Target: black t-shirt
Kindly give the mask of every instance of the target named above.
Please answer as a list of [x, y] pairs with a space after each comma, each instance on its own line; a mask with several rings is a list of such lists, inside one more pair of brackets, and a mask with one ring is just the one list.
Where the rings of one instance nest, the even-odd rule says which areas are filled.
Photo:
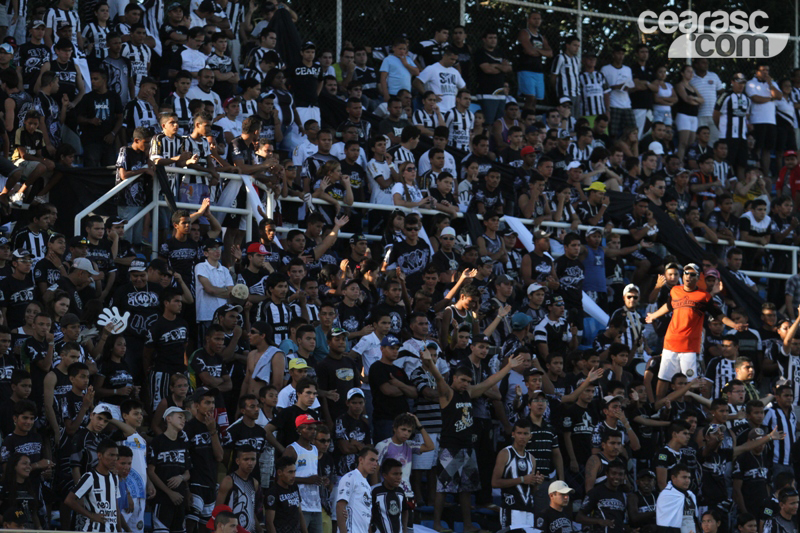
[[404, 530], [402, 522], [402, 513], [404, 509], [405, 495], [403, 488], [388, 489], [382, 484], [377, 484], [372, 490], [371, 524], [376, 533], [400, 533]]
[[320, 420], [318, 412], [316, 409], [303, 410], [295, 404], [281, 410], [270, 424], [275, 426], [278, 432], [277, 439], [280, 444], [285, 447], [298, 440], [298, 434], [296, 430], [296, 417], [306, 414], [317, 420]]
[[6, 435], [0, 448], [0, 462], [7, 463], [11, 455], [18, 453], [26, 455], [30, 458], [32, 464], [41, 460], [43, 442], [41, 436], [33, 429], [24, 436], [13, 433]]
[[625, 494], [619, 490], [611, 490], [604, 483], [596, 486], [588, 492], [582, 504], [581, 511], [588, 516], [614, 521], [614, 528], [609, 527], [603, 528], [604, 533], [623, 533], [626, 529], [627, 503]]
[[103, 137], [112, 131], [115, 125], [119, 115], [123, 114], [123, 107], [119, 95], [111, 91], [106, 91], [106, 93], [101, 95], [94, 91], [89, 91], [82, 99], [79, 105], [79, 111], [80, 115], [89, 118], [101, 118], [101, 124], [83, 128], [82, 135], [85, 141], [92, 142], [98, 142], [102, 141]]
[[349, 306], [341, 302], [337, 307], [339, 326], [340, 327], [351, 333], [356, 332], [363, 328], [366, 323], [366, 313], [359, 305]]
[[154, 349], [153, 370], [160, 372], [174, 373], [185, 371], [184, 354], [186, 344], [188, 337], [188, 325], [186, 321], [179, 317], [174, 320], [168, 320], [160, 315], [148, 331], [146, 344]]
[[486, 74], [479, 66], [483, 64], [500, 64], [503, 59], [503, 55], [497, 48], [490, 52], [481, 47], [474, 53], [473, 61], [477, 68], [476, 72], [477, 90], [477, 94], [481, 94], [490, 95], [504, 88], [505, 77], [505, 73], [501, 72], [494, 74]]
[[33, 89], [40, 73], [41, 68], [45, 62], [49, 61], [51, 57], [51, 53], [49, 48], [43, 44], [37, 45], [29, 42], [20, 45], [15, 56], [15, 64], [20, 65], [22, 69], [23, 88], [32, 95], [34, 94]]
[[544, 285], [547, 281], [547, 278], [553, 273], [553, 259], [548, 255], [544, 255], [540, 256], [536, 253], [530, 252], [528, 255], [531, 265], [531, 277], [534, 282]]
[[391, 321], [391, 326], [389, 332], [394, 335], [399, 335], [404, 330], [407, 315], [405, 307], [398, 305], [393, 305], [384, 301], [374, 307], [370, 313], [370, 317], [375, 315], [377, 312], [389, 314]]
[[159, 256], [167, 259], [173, 271], [179, 273], [184, 281], [191, 287], [193, 287], [194, 281], [193, 271], [196, 264], [203, 261], [204, 257], [200, 242], [188, 238], [184, 241], [180, 241], [174, 237], [169, 237], [161, 246], [159, 252]]
[[585, 271], [583, 263], [577, 259], [569, 259], [565, 254], [555, 261], [554, 266], [560, 285], [558, 293], [562, 295], [567, 309], [582, 309], [582, 293]]
[[[147, 466], [153, 465], [160, 479], [167, 480], [175, 476], [182, 475], [192, 468], [189, 452], [189, 444], [185, 432], [181, 432], [174, 441], [164, 433], [155, 437], [147, 448]], [[157, 487], [154, 499], [155, 503], [171, 506], [173, 505], [168, 496]], [[179, 486], [173, 490], [183, 493], [185, 489], [185, 482], [181, 482]]]
[[[630, 94], [631, 106], [632, 109], [651, 109], [654, 101], [654, 93], [648, 89], [628, 93]], [[649, 82], [653, 80], [654, 76], [651, 68], [647, 65], [641, 67], [637, 62], [630, 66], [634, 80], [643, 80]]]
[[339, 395], [339, 400], [335, 402], [327, 400], [331, 418], [335, 420], [347, 410], [346, 402], [347, 394], [350, 389], [360, 387], [360, 375], [357, 362], [349, 357], [343, 357], [337, 360], [329, 356], [316, 365], [317, 382], [320, 389], [327, 391], [336, 390]]
[[391, 397], [384, 394], [380, 389], [381, 384], [389, 383], [391, 376], [409, 386], [411, 384], [405, 372], [400, 368], [390, 364], [387, 364], [379, 360], [373, 363], [370, 368], [369, 375], [369, 384], [372, 392], [373, 400], [373, 418], [376, 420], [393, 420], [397, 416], [408, 411], [408, 402], [405, 396]]
[[770, 474], [769, 469], [771, 465], [763, 455], [756, 455], [751, 452], [747, 452], [737, 457], [733, 464], [732, 479], [742, 481], [741, 489], [743, 498], [748, 507], [748, 511], [757, 513], [764, 508], [770, 496], [769, 485]]
[[349, 177], [352, 191], [354, 196], [354, 201], [361, 202], [369, 199], [368, 194], [367, 175], [365, 169], [357, 163], [351, 164], [342, 159], [341, 164], [342, 179]]
[[13, 275], [0, 280], [0, 307], [5, 308], [6, 325], [11, 329], [15, 329], [25, 324], [25, 311], [28, 305], [34, 298], [34, 283], [31, 275], [27, 274], [23, 280], [18, 280]]
[[461, 256], [455, 250], [448, 253], [444, 252], [441, 248], [432, 256], [432, 263], [437, 267], [437, 271], [442, 272], [450, 270], [458, 270], [461, 260]]
[[[567, 514], [564, 510], [560, 511], [548, 506], [537, 519], [536, 528], [545, 533], [573, 533], [574, 529], [574, 525], [570, 515]], [[572, 506], [567, 506], [566, 509], [569, 510]]]
[[43, 258], [36, 262], [36, 264], [32, 272], [34, 282], [38, 284], [40, 282], [45, 282], [48, 287], [57, 284], [61, 276], [61, 272], [48, 258]]
[[[440, 441], [441, 448], [456, 449], [470, 449], [474, 447], [475, 433], [472, 400], [468, 392], [453, 391], [453, 396], [449, 404], [442, 409], [442, 430]], [[375, 392], [373, 387], [373, 398], [375, 398]], [[370, 377], [373, 375], [371, 370]]]
[[121, 313], [130, 312], [131, 314], [125, 334], [126, 336], [135, 336], [143, 339], [147, 338], [148, 331], [158, 318], [161, 288], [159, 284], [148, 281], [144, 289], [138, 290], [129, 282], [118, 288], [114, 293], [110, 305], [117, 307]]
[[284, 488], [277, 483], [272, 483], [266, 493], [266, 511], [275, 511], [273, 522], [276, 533], [300, 533], [300, 508], [301, 500], [298, 486], [295, 484], [288, 488]]
[[[104, 384], [104, 388], [113, 389], [117, 389], [134, 385], [134, 381], [127, 364], [124, 359], [120, 362], [115, 362], [109, 358], [101, 362], [98, 369], [98, 374], [105, 377]], [[115, 405], [120, 405], [128, 396], [114, 395], [103, 400]]]
[[240, 418], [227, 428], [223, 446], [228, 449], [237, 450], [247, 446], [252, 446], [258, 454], [263, 452], [267, 444], [264, 428], [254, 424], [252, 428], [244, 423], [244, 419]]
[[24, 512], [23, 518], [18, 518], [14, 521], [24, 526], [27, 529], [35, 529], [34, 516], [38, 513], [39, 503], [38, 492], [32, 483], [30, 481], [23, 483], [16, 483], [15, 492], [16, 499], [12, 499], [11, 495], [12, 487], [0, 486], [0, 514], [5, 516], [8, 511], [17, 506], [21, 507]]
[[430, 261], [432, 255], [430, 247], [424, 240], [418, 239], [417, 244], [411, 245], [405, 240], [394, 244], [387, 263], [389, 269], [393, 269], [397, 267], [401, 268], [406, 277], [406, 283], [410, 293], [416, 292], [422, 285], [422, 281], [423, 273]]
[[97, 449], [100, 442], [106, 438], [103, 434], [94, 433], [86, 427], [80, 427], [71, 439], [72, 453], [70, 456], [69, 463], [70, 468], [78, 467], [82, 474], [87, 472], [92, 468], [96, 466], [98, 462]]
[[296, 107], [308, 107], [318, 105], [318, 87], [323, 77], [321, 64], [314, 62], [311, 67], [301, 64], [287, 71], [288, 77], [290, 81], [292, 93], [295, 99], [295, 103]]
[[216, 487], [217, 464], [212, 447], [212, 438], [206, 424], [195, 418], [193, 418], [185, 424], [184, 433], [188, 440], [188, 446], [190, 458], [192, 464], [191, 477], [191, 484], [214, 488]]
[[[572, 445], [578, 465], [585, 465], [592, 453], [592, 435], [597, 424], [597, 417], [595, 410], [591, 404], [585, 408], [582, 407], [575, 402], [564, 410], [562, 425], [564, 432], [571, 432]], [[569, 457], [565, 457], [565, 464], [569, 459]]]
[[[356, 419], [346, 413], [336, 419], [334, 439], [339, 440], [355, 440], [370, 445], [372, 444], [370, 426], [368, 421], [363, 417]], [[337, 453], [337, 475], [343, 476], [357, 467], [357, 453], [347, 454]]]

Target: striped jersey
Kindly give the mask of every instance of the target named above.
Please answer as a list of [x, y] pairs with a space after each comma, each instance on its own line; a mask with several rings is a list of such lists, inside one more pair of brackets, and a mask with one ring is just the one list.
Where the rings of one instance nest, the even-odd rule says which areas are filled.
[[174, 113], [178, 115], [179, 131], [177, 132], [181, 135], [189, 135], [192, 130], [192, 116], [189, 107], [190, 100], [184, 96], [183, 97], [175, 93], [172, 93], [166, 98], [165, 105], [173, 109]]
[[471, 132], [474, 126], [475, 120], [474, 113], [468, 110], [462, 114], [457, 108], [454, 108], [444, 114], [445, 123], [443, 125], [448, 127], [450, 132], [448, 144], [459, 150], [469, 151], [471, 136]]
[[261, 305], [259, 311], [258, 321], [264, 321], [272, 327], [274, 337], [273, 342], [274, 346], [279, 346], [285, 339], [289, 337], [289, 323], [292, 319], [293, 315], [289, 307], [285, 303], [276, 304], [270, 300], [265, 300]]
[[597, 70], [592, 72], [582, 72], [579, 76], [579, 91], [581, 102], [582, 114], [586, 116], [593, 116], [606, 113], [604, 95], [611, 91], [604, 75]]
[[730, 179], [736, 179], [732, 172], [731, 166], [725, 160], [719, 161], [714, 160], [714, 171], [713, 173], [716, 179], [717, 179], [725, 186], [728, 184]]
[[559, 96], [566, 96], [572, 98], [578, 96], [580, 87], [579, 76], [581, 68], [580, 61], [577, 56], [571, 56], [562, 52], [556, 58], [552, 65], [551, 73], [558, 76], [557, 87]]
[[797, 417], [790, 407], [788, 414], [778, 407], [774, 407], [766, 410], [763, 425], [769, 428], [775, 428], [785, 433], [784, 439], [772, 441], [773, 449], [773, 459], [774, 463], [782, 465], [791, 465], [791, 451], [796, 440]]
[[104, 27], [95, 22], [91, 22], [84, 27], [83, 32], [83, 36], [85, 41], [93, 45], [93, 49], [91, 55], [94, 59], [102, 60], [108, 57], [107, 36], [111, 32], [112, 28], [108, 26]]
[[592, 149], [591, 145], [587, 145], [585, 148], [581, 149], [576, 142], [573, 142], [568, 145], [567, 153], [571, 161], [576, 161], [580, 162], [584, 166], [588, 165], [589, 159], [591, 155]]
[[419, 109], [413, 113], [412, 124], [416, 126], [421, 126], [428, 129], [432, 130], [439, 125], [438, 115], [433, 113], [428, 113], [423, 109]]
[[148, 71], [152, 55], [152, 50], [145, 44], [136, 45], [129, 41], [122, 43], [121, 56], [130, 60], [131, 64], [131, 74], [134, 78], [135, 85], [134, 88], [134, 94], [138, 94], [142, 79], [148, 75]]
[[715, 357], [708, 363], [706, 368], [705, 377], [712, 382], [712, 398], [719, 398], [722, 394], [722, 390], [727, 383], [735, 378], [734, 360], [722, 357]]
[[[150, 159], [155, 163], [159, 160], [164, 158], [169, 159], [179, 156], [186, 148], [186, 143], [184, 137], [177, 135], [171, 138], [162, 133], [153, 136], [150, 147]], [[168, 173], [167, 176], [169, 180], [171, 189], [176, 197], [178, 196], [178, 184], [180, 180], [178, 175], [174, 173]]]
[[73, 10], [66, 10], [55, 7], [49, 9], [45, 17], [45, 27], [53, 29], [54, 43], [55, 41], [55, 32], [60, 22], [67, 22], [72, 28], [72, 41], [76, 51], [78, 48], [77, 36], [81, 33], [81, 26], [78, 12]]
[[714, 109], [720, 112], [719, 124], [720, 138], [725, 139], [739, 139], [746, 140], [747, 132], [747, 117], [749, 116], [751, 108], [751, 100], [745, 93], [738, 93], [728, 92], [719, 98]]
[[91, 521], [85, 516], [76, 513], [76, 527], [77, 531], [104, 533], [115, 533], [122, 530], [117, 522], [117, 500], [120, 496], [118, 477], [112, 473], [105, 475], [98, 473], [95, 469], [91, 469], [82, 476], [73, 490], [74, 494], [82, 503], [85, 509], [90, 513], [102, 515], [105, 519], [103, 523]]

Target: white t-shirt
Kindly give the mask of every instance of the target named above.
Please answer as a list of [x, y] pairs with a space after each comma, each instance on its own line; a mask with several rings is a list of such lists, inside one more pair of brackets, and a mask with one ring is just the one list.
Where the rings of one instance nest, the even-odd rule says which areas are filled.
[[374, 332], [366, 336], [362, 337], [351, 351], [361, 355], [362, 369], [362, 384], [361, 388], [364, 390], [370, 390], [368, 379], [368, 371], [372, 364], [381, 358], [381, 352], [380, 341]]
[[[295, 387], [291, 384], [289, 384], [282, 389], [278, 394], [277, 407], [281, 409], [289, 407], [296, 404], [297, 400], [297, 395]], [[320, 404], [317, 398], [314, 402], [310, 409], [320, 409]]]
[[[763, 103], [757, 103], [753, 100], [751, 108], [750, 122], [754, 124], [776, 124], [776, 106], [775, 101], [770, 101]], [[745, 92], [748, 97], [759, 96], [770, 98], [771, 96], [770, 87], [768, 83], [759, 81], [756, 77], [747, 82]], [[776, 83], [771, 82], [775, 89], [779, 89]]]
[[[318, 152], [318, 146], [306, 139], [296, 146], [292, 155], [292, 160], [295, 165], [299, 167], [304, 167], [304, 163], [308, 157], [312, 156]], [[301, 171], [305, 173], [305, 170]]]
[[705, 76], [701, 77], [696, 72], [690, 83], [704, 99], [704, 103], [699, 107], [698, 116], [703, 117], [712, 116], [718, 92], [724, 88], [724, 86], [717, 74], [713, 72], [707, 72]]
[[[342, 140], [332, 145], [330, 152], [330, 156], [331, 155], [335, 157], [341, 161], [344, 161], [345, 157], [345, 144]], [[364, 149], [360, 147], [360, 154], [358, 160], [355, 162], [366, 169], [367, 163], [366, 153]]]
[[116, 443], [121, 446], [126, 446], [131, 449], [133, 453], [131, 470], [126, 479], [127, 489], [130, 493], [132, 498], [146, 498], [147, 466], [146, 460], [147, 444], [144, 438], [139, 433], [134, 433], [123, 440]]
[[196, 308], [196, 317], [198, 321], [209, 321], [213, 319], [214, 312], [228, 301], [224, 298], [219, 298], [206, 293], [199, 280], [200, 275], [207, 278], [211, 285], [218, 288], [227, 287], [232, 287], [234, 284], [229, 270], [220, 263], [215, 269], [208, 261], [205, 261], [195, 266]]
[[368, 533], [371, 516], [372, 499], [371, 492], [371, 487], [369, 483], [359, 470], [355, 469], [342, 476], [338, 484], [336, 501], [347, 501], [347, 517], [346, 530], [350, 533]]
[[[182, 65], [182, 69], [195, 74], [205, 67], [207, 56], [198, 50], [194, 50], [186, 47], [181, 53]], [[197, 80], [193, 78], [192, 86], [197, 86]]]
[[214, 111], [215, 117], [224, 113], [221, 99], [217, 93], [212, 90], [207, 93], [202, 90], [197, 86], [193, 86], [188, 90], [186, 97], [190, 100], [195, 99], [199, 99], [203, 101], [210, 101], [214, 103]]
[[[454, 177], [458, 175], [455, 158], [448, 152], [444, 151], [445, 163], [442, 170], [451, 173]], [[421, 175], [431, 169], [430, 158], [430, 150], [427, 150], [420, 158], [418, 162], [418, 175]]]
[[466, 85], [459, 71], [453, 67], [443, 67], [439, 61], [423, 69], [418, 78], [425, 85], [425, 89], [433, 91], [436, 95], [442, 97], [439, 106], [442, 113], [448, 111], [454, 107], [457, 91]]
[[[403, 183], [395, 183], [392, 187], [392, 195], [396, 194], [400, 194], [405, 201], [416, 202], [422, 201], [423, 197], [421, 190], [415, 185], [405, 185], [405, 187]], [[408, 191], [408, 195], [406, 195], [406, 188]]]
[[216, 124], [223, 128], [224, 131], [232, 133], [234, 137], [239, 137], [242, 133], [242, 122], [237, 120], [232, 120], [227, 117], [228, 116], [224, 116], [215, 122]]
[[[633, 76], [630, 67], [624, 65], [618, 69], [611, 64], [607, 64], [601, 68], [601, 72], [606, 79], [609, 86], [614, 86], [626, 83], [633, 84]], [[631, 108], [631, 100], [628, 92], [623, 90], [612, 90], [610, 96], [610, 107], [615, 108]]]

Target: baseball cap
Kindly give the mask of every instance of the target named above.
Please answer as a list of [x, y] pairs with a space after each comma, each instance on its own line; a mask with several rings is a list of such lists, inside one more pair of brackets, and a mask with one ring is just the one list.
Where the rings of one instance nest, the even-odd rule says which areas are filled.
[[[3, 234], [4, 235], [0, 235], [0, 246], [10, 246], [10, 242], [7, 236]], [[51, 242], [55, 240], [51, 234], [50, 240]], [[56, 235], [61, 235], [59, 234], [53, 234]], [[63, 235], [60, 236], [63, 237]]]
[[167, 5], [167, 11], [170, 11], [177, 8], [181, 8], [182, 9], [183, 7], [180, 2], [172, 2]]
[[682, 174], [691, 172], [687, 169], [682, 167], [681, 168], [680, 167], [676, 173], [676, 176]]
[[665, 153], [664, 150], [663, 146], [660, 142], [656, 141], [654, 141], [649, 144], [648, 149], [658, 155], [662, 155]]
[[203, 242], [203, 243], [202, 247], [204, 251], [207, 250], [219, 247], [223, 246], [222, 245], [221, 241], [217, 239], [206, 238]]
[[194, 402], [199, 402], [203, 397], [210, 396], [215, 396], [217, 389], [214, 389], [204, 386], [196, 389], [191, 397]]
[[585, 188], [584, 187], [584, 191], [597, 191], [606, 192], [607, 188], [605, 184], [601, 182], [598, 181], [594, 181], [589, 187]]
[[131, 263], [129, 267], [129, 272], [142, 272], [146, 271], [147, 266], [145, 262], [139, 259], [134, 259]]
[[348, 333], [345, 329], [337, 327], [333, 327], [330, 331], [329, 333], [331, 337], [335, 337], [343, 335], [345, 335]]
[[784, 158], [792, 156], [793, 157], [797, 157], [797, 152], [793, 150], [788, 150], [784, 152], [783, 156]]
[[23, 248], [13, 250], [13, 254], [12, 254], [14, 258], [21, 259], [27, 257], [31, 257], [33, 256], [31, 252]]
[[704, 273], [706, 278], [711, 277], [718, 279], [721, 279], [720, 272], [716, 269], [710, 269]]
[[440, 234], [442, 236], [451, 236], [455, 237], [456, 235], [455, 229], [450, 226], [446, 226], [448, 227], [443, 228]]
[[561, 130], [558, 135], [558, 138], [561, 139], [567, 139], [571, 138], [569, 131], [565, 130]]
[[649, 199], [646, 195], [642, 194], [637, 194], [639, 195], [636, 195], [634, 203], [647, 202], [649, 203]]
[[551, 305], [558, 305], [562, 306], [566, 304], [565, 303], [562, 296], [560, 295], [554, 295], [546, 300], [545, 303], [545, 307], [549, 307]]
[[355, 234], [351, 236], [349, 240], [350, 244], [354, 244], [363, 241], [367, 241], [366, 237], [362, 234], [358, 233], [360, 234]]
[[226, 303], [219, 307], [215, 310], [215, 314], [224, 314], [229, 312], [235, 310], [240, 313], [244, 310], [242, 306], [228, 303]]
[[13, 54], [14, 52], [13, 48], [10, 44], [6, 43], [3, 43], [0, 47], [0, 52], [2, 52], [8, 54]]
[[170, 415], [176, 413], [183, 413], [185, 417], [189, 417], [190, 416], [190, 412], [177, 406], [174, 406], [170, 407], [165, 411], [163, 415], [163, 419], [166, 419]]
[[86, 237], [77, 236], [73, 236], [68, 243], [69, 247], [75, 247], [86, 246], [90, 244], [90, 243]]
[[223, 103], [223, 109], [232, 103], [237, 103], [241, 101], [241, 100], [238, 96], [234, 96], [226, 99]]
[[110, 420], [113, 416], [110, 407], [106, 404], [102, 403], [99, 404], [93, 409], [92, 414], [103, 414], [107, 415]]
[[475, 336], [472, 340], [472, 344], [484, 343], [485, 344], [491, 344], [491, 342], [487, 336], [483, 334], [480, 334]]
[[495, 286], [496, 285], [505, 284], [513, 284], [513, 280], [508, 276], [504, 274], [501, 275], [496, 277], [494, 281]]
[[601, 233], [604, 231], [603, 228], [597, 227], [590, 227], [586, 232], [586, 236], [591, 235], [595, 233]]
[[526, 377], [534, 375], [543, 375], [544, 373], [542, 370], [536, 367], [532, 367], [525, 371], [524, 376], [525, 377]]
[[398, 338], [392, 335], [386, 335], [381, 341], [380, 345], [383, 347], [393, 347], [400, 346], [401, 344]]
[[655, 478], [657, 477], [655, 473], [651, 470], [643, 469], [637, 473], [637, 480], [638, 478], [649, 477]]
[[573, 491], [566, 482], [560, 480], [558, 481], [552, 482], [549, 486], [548, 490], [548, 494], [556, 493], [569, 494], [573, 492]]
[[246, 250], [246, 254], [253, 254], [267, 255], [267, 251], [263, 244], [259, 242], [254, 242], [249, 245]]
[[100, 273], [93, 268], [91, 261], [86, 258], [77, 258], [73, 260], [72, 267], [73, 269], [84, 270], [88, 272], [92, 275], [97, 275]]
[[303, 425], [312, 424], [316, 424], [319, 422], [311, 416], [307, 414], [296, 416], [295, 421], [295, 427], [298, 428]]
[[45, 21], [41, 20], [34, 20], [29, 24], [29, 28], [46, 27]]
[[491, 257], [487, 256], [481, 256], [478, 260], [478, 265], [483, 265], [489, 263], [494, 263], [494, 261]]
[[316, 48], [315, 44], [311, 41], [306, 41], [301, 47], [301, 51], [303, 51], [311, 49], [316, 49]]
[[699, 274], [701, 271], [700, 267], [695, 263], [688, 263], [688, 264], [684, 266], [684, 271], [688, 270], [692, 270], [697, 273]]
[[[541, 397], [545, 397], [546, 399], [546, 393], [542, 390], [535, 390], [529, 394], [529, 400], [531, 400], [534, 398]], [[539, 371], [539, 373], [543, 374], [543, 372]], [[534, 375], [532, 374], [527, 374], [530, 375]]]
[[523, 156], [530, 154], [535, 153], [535, 148], [532, 146], [528, 145], [524, 147], [520, 150], [520, 155]]
[[295, 369], [296, 370], [305, 369], [309, 368], [309, 367], [305, 360], [301, 357], [296, 357], [289, 361], [289, 370]]
[[559, 100], [559, 104], [569, 103], [571, 104], [572, 102], [570, 98], [566, 96], [562, 96]]
[[619, 396], [607, 395], [608, 396], [604, 396], [603, 401], [604, 407], [606, 407], [615, 401], [623, 401], [623, 397]]
[[538, 283], [533, 283], [528, 286], [527, 290], [527, 294], [530, 295], [534, 292], [538, 291], [539, 290], [543, 290], [544, 288], [545, 287]]
[[544, 230], [539, 230], [533, 231], [533, 239], [536, 240], [542, 238], [548, 238], [548, 240], [551, 236], [551, 233], [549, 233]]
[[512, 322], [512, 330], [517, 331], [521, 331], [533, 321], [532, 317], [524, 313], [518, 312], [512, 316], [511, 324]]
[[350, 389], [347, 393], [346, 399], [349, 400], [353, 398], [355, 396], [360, 396], [363, 398], [365, 397], [364, 392], [359, 388], [355, 388], [355, 387]]
[[626, 285], [623, 290], [623, 296], [628, 294], [629, 293], [634, 291], [636, 292], [640, 292], [638, 286], [634, 284], [630, 284]]
[[106, 228], [109, 228], [115, 225], [122, 225], [127, 224], [127, 219], [123, 218], [119, 216], [111, 216], [106, 220], [105, 225]]
[[577, 161], [573, 161], [569, 163], [566, 168], [567, 171], [577, 168], [581, 168], [581, 163]]

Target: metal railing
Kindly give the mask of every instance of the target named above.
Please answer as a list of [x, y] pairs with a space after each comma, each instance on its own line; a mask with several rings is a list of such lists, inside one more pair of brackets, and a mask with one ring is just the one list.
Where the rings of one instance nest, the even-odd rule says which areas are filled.
[[[728, 241], [721, 238], [716, 244], [702, 237], [696, 237], [697, 241], [704, 244], [712, 244], [789, 252], [791, 259], [791, 274], [740, 270], [744, 274], [754, 278], [787, 279], [798, 273], [798, 254], [800, 247], [780, 244], [760, 245], [744, 241]], [[148, 213], [153, 212], [151, 227], [153, 228], [153, 257], [158, 253], [158, 230], [159, 210], [155, 207], [170, 207], [165, 200], [159, 199], [160, 187], [158, 180], [153, 178], [153, 200], [138, 213], [127, 222], [130, 227]], [[94, 210], [134, 183], [140, 176], [135, 176], [116, 185], [77, 215], [74, 224], [75, 235], [81, 235], [81, 220]], [[365, 202], [353, 202], [349, 207], [366, 210], [417, 212], [424, 215], [432, 215], [442, 213], [438, 210], [419, 208], [409, 208], [386, 204], [376, 204]], [[215, 212], [244, 215], [246, 219], [246, 238], [249, 242], [253, 238], [252, 227], [253, 215], [256, 211], [248, 196], [246, 208], [234, 208], [212, 205], [210, 209]], [[267, 218], [273, 218], [276, 201], [271, 189], [254, 180], [252, 184], [266, 192], [266, 200], [263, 206], [263, 211]], [[180, 175], [209, 176], [204, 172], [187, 168], [166, 167], [167, 172]], [[572, 224], [564, 222], [542, 221], [540, 225], [551, 228], [570, 229]], [[241, 174], [220, 173], [221, 178], [242, 181]], [[177, 207], [184, 209], [199, 209], [201, 205], [178, 202]], [[305, 203], [302, 198], [293, 197], [280, 198], [281, 202]], [[380, 235], [364, 234], [368, 241], [380, 241], [384, 237]], [[613, 227], [612, 233], [627, 235], [630, 231]], [[314, 204], [330, 206], [324, 199], [312, 198]], [[350, 239], [354, 233], [340, 232], [338, 237]], [[534, 226], [533, 220], [519, 219], [525, 226]], [[278, 227], [277, 232], [284, 233], [291, 231], [291, 227]], [[581, 224], [576, 228], [584, 231], [594, 227]], [[458, 212], [457, 217], [462, 218], [464, 213]], [[482, 215], [475, 215], [481, 220]]]

